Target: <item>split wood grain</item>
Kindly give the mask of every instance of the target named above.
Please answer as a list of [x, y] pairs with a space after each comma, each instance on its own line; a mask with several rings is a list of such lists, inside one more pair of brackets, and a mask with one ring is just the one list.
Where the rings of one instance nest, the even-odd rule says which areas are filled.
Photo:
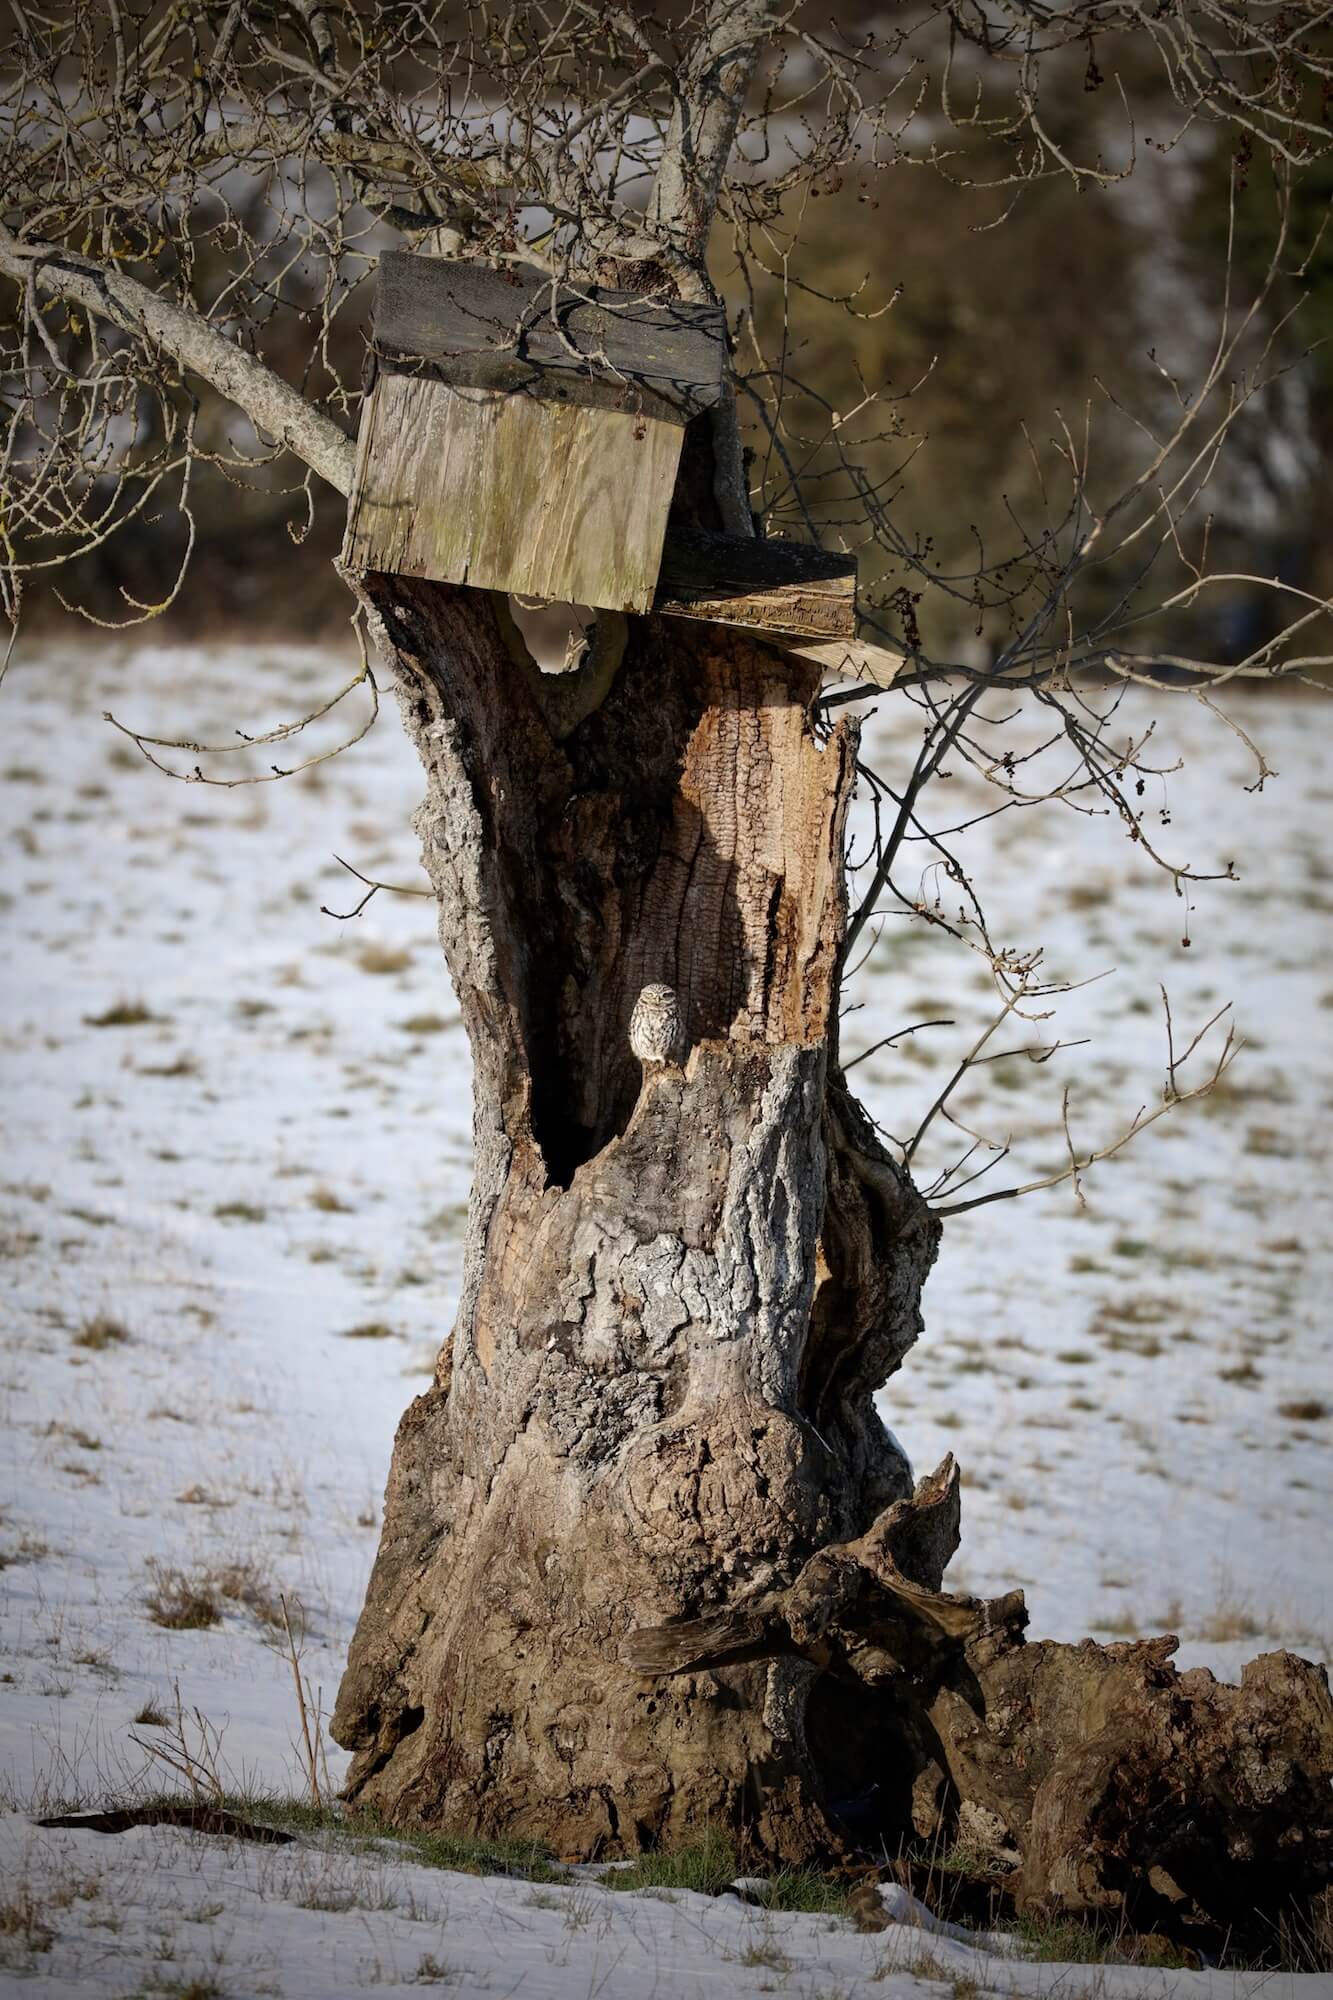
[[856, 623], [856, 559], [794, 543], [674, 531], [666, 540], [654, 610], [660, 614], [706, 620], [761, 634], [803, 636], [815, 640], [848, 640], [854, 638]]

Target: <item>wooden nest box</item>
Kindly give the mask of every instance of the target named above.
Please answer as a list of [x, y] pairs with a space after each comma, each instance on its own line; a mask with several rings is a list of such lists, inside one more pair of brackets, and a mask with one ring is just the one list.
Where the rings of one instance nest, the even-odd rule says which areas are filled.
[[379, 262], [370, 362], [342, 560], [352, 570], [407, 574], [511, 594], [627, 612], [683, 616], [739, 627], [760, 636], [849, 641], [855, 634], [855, 560], [799, 544], [666, 529], [686, 427], [722, 400], [726, 365], [725, 327], [720, 307], [564, 284], [530, 268], [496, 271], [484, 266], [390, 251]]
[[348, 567], [426, 577], [492, 590], [638, 613], [652, 608], [686, 422], [715, 404], [723, 393], [726, 330], [718, 307], [559, 284], [534, 269], [505, 270], [391, 251], [379, 263], [372, 341], [373, 378], [364, 402], [344, 553]]

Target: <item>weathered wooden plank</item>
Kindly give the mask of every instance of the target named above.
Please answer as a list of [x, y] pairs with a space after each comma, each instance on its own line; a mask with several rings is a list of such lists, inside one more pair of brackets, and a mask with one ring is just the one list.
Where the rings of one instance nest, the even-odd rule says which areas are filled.
[[343, 556], [350, 568], [419, 575], [476, 587], [640, 613], [651, 607], [683, 434], [676, 422], [445, 385], [433, 380], [383, 373], [363, 405], [356, 474]]
[[789, 542], [673, 532], [665, 543], [654, 611], [661, 614], [698, 618], [764, 633], [806, 635], [816, 639], [851, 639], [855, 633], [856, 559]]
[[720, 307], [589, 287], [554, 286], [544, 273], [523, 266], [497, 271], [482, 265], [389, 251], [378, 265], [373, 336], [375, 352], [391, 364], [428, 364], [438, 378], [462, 386], [552, 393], [552, 379], [569, 400], [589, 399], [600, 406], [610, 394], [634, 408], [635, 394], [647, 390], [684, 420], [721, 400], [726, 362], [725, 321]]
[[809, 641], [797, 638], [783, 649], [820, 666], [827, 681], [863, 681], [881, 688], [890, 687], [907, 662], [903, 654], [872, 643], [857, 641]]

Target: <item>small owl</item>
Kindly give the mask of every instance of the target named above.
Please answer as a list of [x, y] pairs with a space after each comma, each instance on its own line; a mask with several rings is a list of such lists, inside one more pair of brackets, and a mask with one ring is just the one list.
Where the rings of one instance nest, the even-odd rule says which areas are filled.
[[661, 983], [652, 983], [643, 988], [634, 1007], [629, 1026], [629, 1040], [633, 1052], [643, 1065], [679, 1065], [686, 1052], [686, 1037], [677, 994], [671, 986]]

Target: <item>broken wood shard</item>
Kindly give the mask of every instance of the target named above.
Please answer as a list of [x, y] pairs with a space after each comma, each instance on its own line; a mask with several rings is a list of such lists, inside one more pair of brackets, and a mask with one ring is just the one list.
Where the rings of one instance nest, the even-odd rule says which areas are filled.
[[720, 308], [554, 283], [540, 271], [505, 271], [394, 252], [380, 259], [375, 306], [371, 380], [363, 407], [343, 558], [350, 570], [394, 573], [621, 611], [645, 612], [652, 604], [686, 422], [720, 400], [726, 335]]
[[[905, 655], [888, 648], [864, 641], [822, 641], [806, 640], [794, 635], [790, 642], [784, 644], [784, 649], [823, 668], [826, 684], [846, 681], [867, 683], [867, 695], [890, 688], [907, 663]], [[855, 698], [855, 690], [848, 690], [845, 699]]]
[[762, 634], [806, 636], [815, 640], [851, 640], [855, 634], [856, 558], [796, 543], [673, 530], [663, 550], [660, 579], [653, 607], [655, 613], [709, 620]]
[[1021, 1590], [989, 1602], [941, 1591], [943, 1570], [957, 1546], [960, 1477], [951, 1455], [918, 1485], [912, 1500], [894, 1503], [861, 1538], [821, 1550], [807, 1562], [790, 1586], [741, 1607], [724, 1608], [707, 1617], [634, 1630], [621, 1645], [621, 1660], [636, 1671], [658, 1678], [787, 1654], [805, 1657], [812, 1665], [874, 1683], [915, 1667], [949, 1643], [959, 1646], [985, 1635], [1020, 1633], [1028, 1620]]

